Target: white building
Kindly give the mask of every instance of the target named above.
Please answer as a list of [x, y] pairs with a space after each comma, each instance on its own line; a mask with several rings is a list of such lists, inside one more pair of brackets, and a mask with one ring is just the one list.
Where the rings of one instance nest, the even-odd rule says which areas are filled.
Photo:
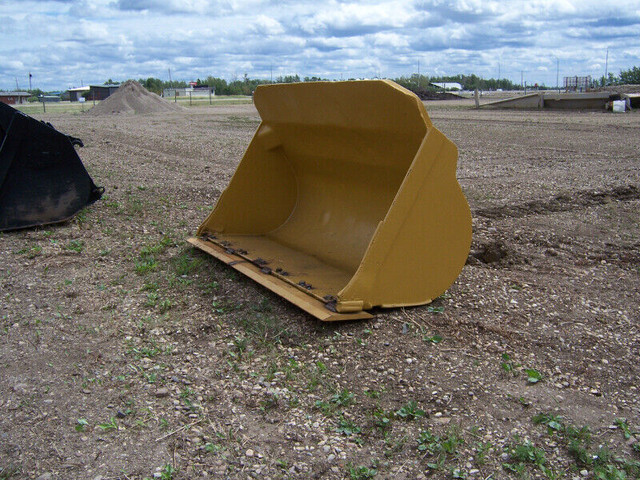
[[91, 87], [87, 86], [82, 86], [84, 87], [79, 87], [73, 88], [68, 90], [70, 96], [69, 100], [72, 102], [78, 101], [82, 97], [85, 92], [89, 92]]
[[214, 89], [206, 86], [196, 87], [191, 86], [187, 87], [167, 88], [163, 90], [163, 97], [167, 98], [182, 97], [207, 97], [211, 94], [212, 96], [216, 95]]

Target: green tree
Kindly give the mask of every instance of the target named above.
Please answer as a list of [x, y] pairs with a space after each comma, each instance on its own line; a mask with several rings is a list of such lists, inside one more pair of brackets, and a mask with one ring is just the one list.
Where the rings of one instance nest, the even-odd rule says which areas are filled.
[[620, 72], [619, 81], [622, 84], [640, 84], [640, 67], [635, 66], [627, 70], [623, 70]]

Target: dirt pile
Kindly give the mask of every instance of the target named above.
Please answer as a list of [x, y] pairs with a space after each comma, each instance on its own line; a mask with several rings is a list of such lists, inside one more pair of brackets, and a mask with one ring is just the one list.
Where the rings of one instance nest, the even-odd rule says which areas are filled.
[[166, 101], [156, 94], [150, 92], [137, 82], [130, 80], [121, 85], [116, 92], [89, 110], [89, 113], [94, 115], [117, 114], [146, 114], [150, 113], [183, 111], [184, 107]]
[[603, 90], [616, 93], [623, 94], [636, 93], [640, 92], [640, 85], [630, 84], [625, 85], [612, 85], [608, 86]]

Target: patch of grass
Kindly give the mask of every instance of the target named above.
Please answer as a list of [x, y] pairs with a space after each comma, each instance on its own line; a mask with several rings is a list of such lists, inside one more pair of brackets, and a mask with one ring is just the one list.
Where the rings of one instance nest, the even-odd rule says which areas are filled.
[[622, 417], [614, 419], [614, 424], [621, 429], [624, 439], [627, 440], [631, 439], [631, 437], [639, 434], [640, 432], [632, 432], [629, 424], [626, 418]]
[[366, 389], [365, 391], [364, 389], [364, 394], [368, 397], [374, 399], [379, 399], [382, 393], [383, 392], [378, 390], [372, 389]]
[[154, 291], [158, 290], [159, 286], [157, 282], [146, 282], [141, 289], [141, 291]]
[[268, 411], [276, 409], [279, 405], [279, 396], [274, 393], [269, 393], [267, 397], [259, 402], [259, 410], [263, 413], [267, 413]]
[[6, 466], [0, 466], [0, 480], [8, 480], [15, 477], [21, 478], [17, 476], [21, 473], [22, 469], [19, 465], [10, 464]]
[[26, 255], [28, 259], [32, 259], [34, 258], [42, 253], [42, 247], [37, 245], [32, 247], [22, 249], [16, 252], [17, 254]]
[[425, 456], [430, 458], [431, 461], [427, 462], [428, 469], [437, 470], [443, 470], [448, 460], [458, 456], [460, 445], [465, 444], [464, 439], [460, 436], [458, 426], [452, 426], [445, 435], [438, 435], [428, 430], [423, 430], [420, 434], [417, 440], [418, 446], [418, 451], [424, 452]]
[[[547, 426], [547, 433], [555, 437], [566, 447], [569, 454], [576, 462], [578, 468], [585, 468], [592, 471], [595, 478], [601, 480], [614, 480], [632, 478], [640, 478], [640, 462], [618, 456], [613, 456], [607, 448], [600, 448], [594, 451], [590, 450], [591, 442], [591, 432], [587, 426], [577, 427], [566, 422], [562, 417], [540, 412], [532, 418], [533, 423]], [[621, 426], [624, 436], [626, 431]]]
[[154, 270], [158, 267], [156, 256], [164, 252], [168, 248], [176, 245], [175, 241], [169, 236], [165, 235], [158, 242], [144, 246], [141, 250], [138, 258], [135, 262], [135, 271], [139, 274], [144, 275]]
[[313, 368], [305, 370], [309, 379], [307, 383], [307, 389], [314, 392], [323, 381], [323, 377], [327, 370], [326, 366], [322, 361], [317, 361]]
[[158, 263], [154, 257], [150, 256], [146, 256], [138, 259], [135, 263], [135, 271], [139, 274], [144, 275], [157, 268]]
[[154, 307], [158, 304], [159, 294], [156, 292], [152, 292], [147, 294], [147, 299], [145, 303], [146, 306], [150, 307]]
[[171, 347], [162, 348], [157, 345], [152, 339], [147, 345], [137, 345], [139, 346], [130, 345], [127, 353], [134, 355], [135, 359], [138, 360], [144, 357], [151, 358], [161, 354], [171, 354]]
[[327, 401], [319, 400], [315, 401], [315, 407], [321, 410], [325, 416], [331, 416], [338, 412], [341, 407], [349, 407], [354, 401], [355, 395], [347, 390], [346, 389], [332, 395]]
[[145, 256], [156, 255], [164, 252], [167, 248], [175, 246], [176, 244], [175, 240], [170, 236], [164, 235], [161, 239], [156, 242], [152, 244], [147, 245], [141, 249], [140, 256], [144, 257]]
[[338, 406], [345, 407], [349, 406], [353, 404], [355, 400], [355, 395], [346, 389], [343, 390], [331, 396], [330, 401]]
[[134, 215], [138, 215], [144, 211], [144, 205], [142, 201], [136, 195], [128, 194], [126, 198], [126, 208], [127, 214], [132, 216]]
[[433, 313], [435, 314], [444, 312], [444, 307], [442, 306], [429, 306], [428, 305], [427, 310], [429, 313]]
[[522, 441], [516, 435], [515, 442], [510, 444], [505, 447], [505, 451], [509, 456], [509, 462], [502, 463], [502, 468], [506, 471], [516, 474], [522, 478], [531, 467], [541, 470], [544, 475], [548, 476], [552, 474], [552, 471], [546, 467], [546, 459], [544, 450], [536, 446], [528, 440]]
[[161, 314], [166, 312], [171, 309], [175, 306], [175, 302], [169, 299], [165, 299], [161, 301], [160, 301], [158, 305], [159, 310]]
[[[251, 338], [264, 347], [272, 346], [291, 336], [287, 327], [282, 322], [281, 317], [268, 313], [256, 312], [248, 313], [242, 314], [234, 315], [234, 320]], [[239, 306], [229, 307], [227, 303], [225, 308], [219, 308], [217, 313], [225, 313]]]
[[486, 461], [487, 454], [494, 448], [491, 442], [476, 442], [474, 449], [476, 453], [474, 458], [476, 463], [479, 465], [485, 465]]
[[181, 254], [175, 257], [171, 260], [176, 275], [181, 276], [187, 276], [193, 273], [204, 263], [204, 259], [200, 257], [193, 258], [190, 251], [183, 251]]
[[209, 294], [214, 292], [219, 286], [219, 285], [217, 281], [212, 281], [210, 282], [204, 283], [201, 287], [205, 292]]

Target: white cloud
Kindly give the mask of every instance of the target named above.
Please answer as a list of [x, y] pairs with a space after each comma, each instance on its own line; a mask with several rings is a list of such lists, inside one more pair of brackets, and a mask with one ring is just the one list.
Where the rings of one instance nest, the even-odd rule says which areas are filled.
[[275, 19], [265, 15], [258, 15], [255, 19], [252, 27], [255, 32], [261, 34], [269, 36], [270, 35], [276, 35], [284, 33], [284, 29], [282, 25]]

